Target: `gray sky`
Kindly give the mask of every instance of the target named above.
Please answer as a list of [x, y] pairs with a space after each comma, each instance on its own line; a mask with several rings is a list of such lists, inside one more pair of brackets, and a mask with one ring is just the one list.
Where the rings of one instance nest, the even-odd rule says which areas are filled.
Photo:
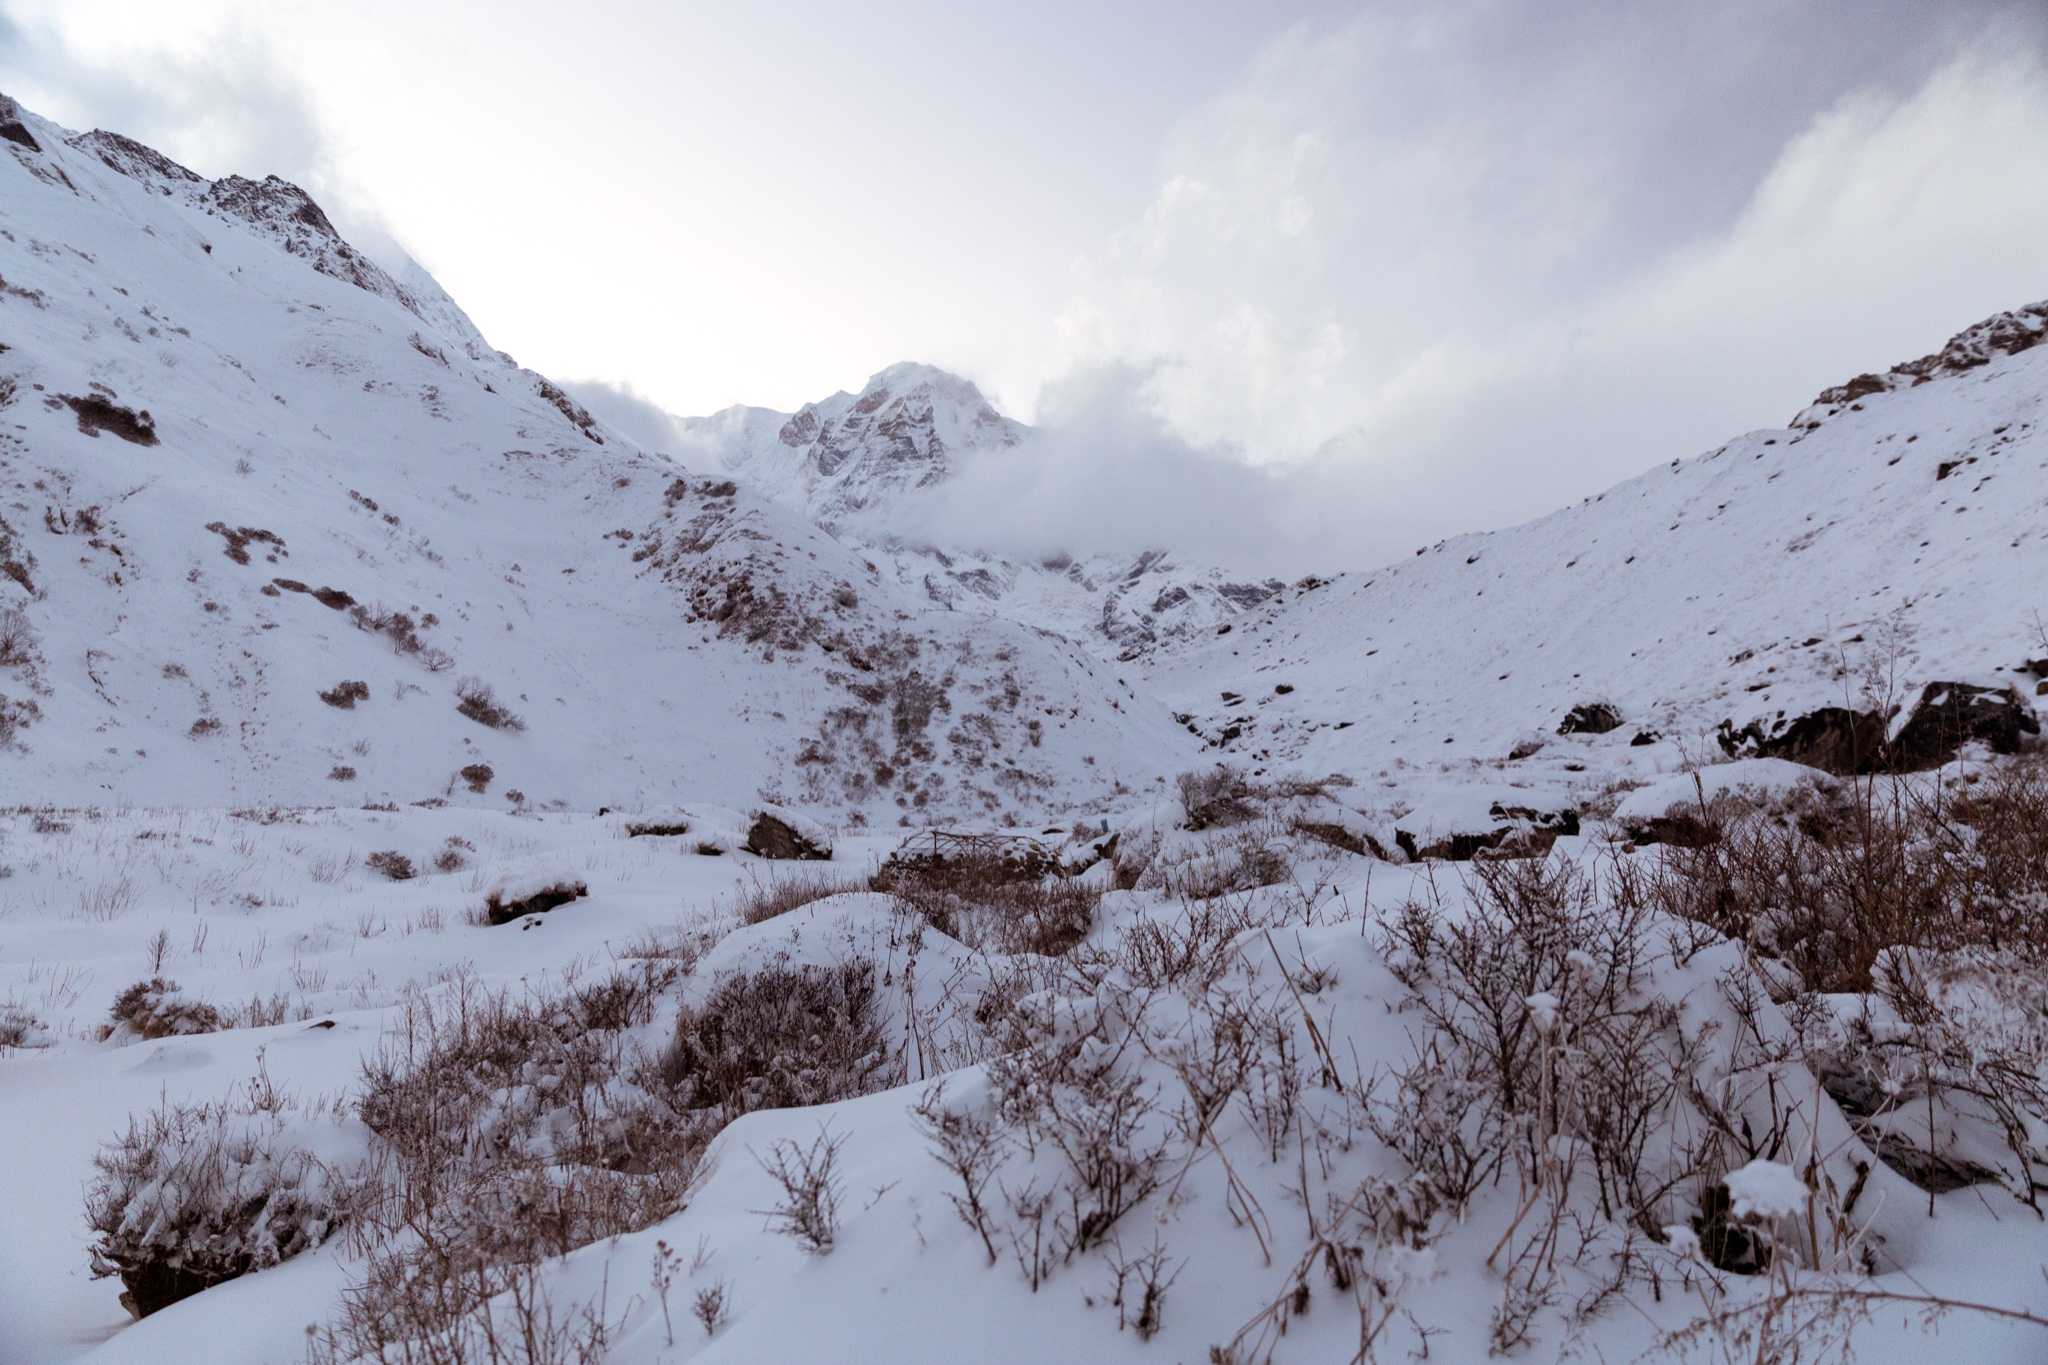
[[916, 517], [1019, 550], [1162, 541], [1248, 563], [1367, 563], [1449, 532], [1538, 514], [1651, 465], [1788, 416], [1824, 384], [1925, 351], [1980, 315], [2048, 294], [2048, 95], [2040, 5], [1724, 0], [1712, 5], [1035, 0], [1031, 3], [586, 3], [0, 0], [0, 76], [9, 92], [64, 123], [128, 131], [209, 174], [278, 172], [307, 184], [356, 236], [387, 232], [435, 272], [497, 344], [556, 377], [624, 383], [678, 413], [745, 401], [790, 409], [906, 358], [965, 372], [1013, 413], [1058, 425], [1059, 437], [1023, 463], [977, 471]]

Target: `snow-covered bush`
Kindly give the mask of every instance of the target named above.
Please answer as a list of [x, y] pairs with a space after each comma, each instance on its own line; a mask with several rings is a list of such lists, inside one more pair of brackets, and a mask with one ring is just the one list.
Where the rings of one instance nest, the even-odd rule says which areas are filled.
[[178, 983], [157, 977], [128, 986], [115, 997], [102, 1037], [119, 1040], [148, 1039], [214, 1032], [227, 1027], [219, 1011], [209, 1004], [183, 993]]
[[348, 1183], [294, 1144], [281, 1110], [257, 1111], [227, 1102], [194, 1106], [168, 1102], [102, 1148], [93, 1160], [97, 1173], [86, 1198], [87, 1222], [95, 1236], [90, 1259], [95, 1277], [119, 1276], [125, 1287], [123, 1302], [140, 1317], [211, 1286], [276, 1264], [320, 1244], [332, 1234], [346, 1211]]
[[376, 1138], [376, 1162], [364, 1182], [352, 1231], [365, 1257], [365, 1277], [345, 1299], [341, 1316], [313, 1343], [316, 1360], [459, 1362], [490, 1358], [485, 1344], [505, 1326], [493, 1314], [505, 1311], [549, 1340], [567, 1341], [570, 1324], [551, 1320], [534, 1269], [543, 1259], [654, 1223], [677, 1208], [712, 1128], [680, 1116], [645, 1085], [651, 1065], [631, 1035], [654, 1020], [662, 993], [682, 972], [673, 955], [629, 953], [630, 970], [562, 992], [516, 1000], [463, 975], [438, 998], [415, 990], [404, 1000], [397, 1026], [366, 1064], [358, 1112]]
[[1181, 772], [1176, 779], [1176, 788], [1183, 811], [1186, 829], [1198, 831], [1212, 827], [1233, 825], [1251, 817], [1256, 813], [1254, 793], [1241, 770], [1227, 764], [1220, 764], [1210, 770]]
[[766, 968], [725, 979], [709, 993], [700, 1009], [685, 1010], [659, 1070], [674, 1105], [683, 1110], [715, 1112], [722, 1122], [757, 1109], [825, 1104], [895, 1084], [897, 1069], [887, 1051], [877, 1004], [877, 975], [874, 962], [856, 958], [833, 968]]
[[51, 1046], [56, 1040], [55, 1036], [34, 1013], [18, 1004], [0, 1005], [0, 1050], [26, 1048], [39, 1048]]
[[1284, 883], [1293, 876], [1295, 840], [1278, 821], [1261, 817], [1194, 834], [1177, 835], [1167, 840], [1135, 885], [1140, 889], [1160, 891], [1175, 897], [1202, 900]]
[[2037, 955], [2048, 942], [2048, 759], [2026, 755], [1952, 789], [1932, 777], [1870, 778], [1840, 785], [1802, 785], [1783, 792], [1725, 791], [1674, 807], [1634, 827], [1639, 838], [1661, 837], [1664, 851], [1645, 890], [1657, 909], [1705, 924], [1787, 963], [1811, 989], [1827, 992], [1867, 991], [1878, 956], [1892, 948], [1952, 950], [1973, 945]]

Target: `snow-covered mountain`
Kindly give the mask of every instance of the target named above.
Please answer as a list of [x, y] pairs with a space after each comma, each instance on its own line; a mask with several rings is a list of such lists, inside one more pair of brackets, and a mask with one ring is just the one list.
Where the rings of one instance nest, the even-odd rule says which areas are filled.
[[873, 375], [858, 395], [840, 392], [788, 414], [738, 404], [712, 416], [680, 419], [679, 425], [684, 454], [705, 453], [770, 496], [799, 508], [814, 521], [833, 527], [870, 508], [889, 504], [906, 491], [933, 486], [948, 477], [962, 457], [1000, 453], [1021, 444], [1029, 429], [997, 413], [972, 382], [928, 365], [904, 362]]
[[797, 509], [853, 545], [899, 584], [947, 610], [1007, 617], [1080, 640], [1121, 662], [1136, 659], [1165, 641], [1205, 635], [1281, 590], [1281, 582], [1250, 580], [1157, 548], [1134, 555], [1059, 555], [1036, 562], [896, 533], [890, 515], [908, 497], [942, 484], [968, 459], [1000, 459], [1034, 437], [1033, 429], [997, 413], [972, 382], [926, 364], [900, 363], [873, 375], [858, 395], [842, 392], [789, 414], [739, 404], [708, 417], [678, 419], [678, 446], [692, 463], [723, 468], [762, 494]]
[[[0, 1116], [0, 1252], [0, 1363], [448, 1359], [928, 1362], [1840, 1358], [2037, 1362], [2047, 1314], [2036, 1203], [2048, 1168], [2041, 955], [2040, 768], [1924, 770], [1963, 739], [2016, 748], [2048, 683], [2048, 304], [1990, 318], [1928, 357], [1830, 389], [1800, 415], [1521, 527], [1458, 538], [1378, 571], [1251, 585], [1164, 556], [1026, 564], [890, 536], [890, 505], [1031, 437], [960, 379], [910, 365], [791, 416], [741, 408], [695, 424], [682, 463], [648, 451], [491, 345], [422, 269], [371, 262], [285, 181], [206, 180], [124, 137], [70, 133], [0, 99], [0, 793]], [[1668, 863], [1673, 803], [1797, 783], [1906, 759], [1897, 865], [1829, 893], [1703, 821]], [[1059, 851], [1061, 880], [871, 878], [904, 837], [1026, 822]], [[1858, 856], [1834, 791], [1730, 821]], [[792, 801], [785, 827], [831, 857], [794, 866], [755, 856], [742, 805]]]
[[[1548, 745], [1507, 772], [1607, 771], [1774, 747], [1812, 761], [1812, 746], [1860, 713], [1896, 731], [1932, 683], [1965, 683], [2021, 724], [2048, 667], [2048, 435], [2042, 431], [2048, 348], [2039, 348], [2048, 305], [2035, 305], [1973, 326], [1932, 356], [1828, 390], [1785, 428], [1755, 431], [1523, 526], [1448, 540], [1399, 563], [1301, 587], [1271, 601], [1229, 635], [1147, 662], [1144, 678], [1221, 751], [1317, 771], [1379, 772], [1398, 765], [1495, 768], [1520, 748]], [[1576, 707], [1609, 706], [1615, 728], [1565, 739], [1557, 731]]]
[[446, 800], [611, 805], [697, 794], [806, 801], [889, 822], [937, 812], [1013, 815], [1159, 779], [1183, 760], [1184, 735], [1077, 646], [1004, 620], [952, 612], [896, 585], [799, 513], [634, 448], [550, 382], [488, 346], [458, 307], [415, 266], [397, 279], [341, 239], [313, 200], [280, 179], [206, 181], [138, 143], [103, 131], [76, 135], [9, 104], [0, 170], [0, 324], [5, 330], [0, 562], [13, 637], [0, 678], [8, 788], [43, 799], [218, 803]]

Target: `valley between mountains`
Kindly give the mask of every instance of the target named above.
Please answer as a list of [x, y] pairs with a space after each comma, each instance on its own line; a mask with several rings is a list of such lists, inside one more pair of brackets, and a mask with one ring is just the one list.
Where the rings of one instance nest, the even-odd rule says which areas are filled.
[[1285, 583], [1199, 563], [1179, 547], [1026, 559], [907, 533], [897, 512], [976, 461], [1013, 458], [1040, 437], [955, 374], [908, 362], [792, 413], [734, 406], [645, 447], [565, 386], [499, 352], [420, 266], [369, 259], [284, 180], [206, 179], [119, 133], [70, 131], [0, 98], [0, 1166], [0, 1362], [1143, 1361], [2042, 1359], [2048, 1327], [2048, 768], [2035, 707], [2048, 690], [2048, 304], [2017, 305], [1884, 374], [1850, 377], [1798, 414], [1534, 520]]

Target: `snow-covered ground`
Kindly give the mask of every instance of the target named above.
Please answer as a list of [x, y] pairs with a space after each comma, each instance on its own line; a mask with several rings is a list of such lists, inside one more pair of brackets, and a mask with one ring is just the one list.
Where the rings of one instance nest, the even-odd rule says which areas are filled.
[[[1393, 566], [1289, 585], [1240, 583], [1169, 556], [1022, 565], [967, 549], [864, 539], [855, 515], [1029, 435], [952, 375], [907, 365], [793, 415], [739, 409], [701, 423], [681, 463], [643, 450], [489, 345], [424, 271], [369, 263], [283, 182], [206, 181], [121, 138], [74, 135], [11, 105], [0, 113], [0, 1160], [0, 1361], [300, 1361], [367, 1264], [347, 1236], [134, 1321], [90, 1266], [83, 1200], [100, 1146], [155, 1108], [281, 1087], [309, 1145], [342, 1170], [377, 1144], [357, 1111], [365, 1062], [420, 1005], [476, 989], [537, 1000], [655, 959], [676, 966], [634, 1043], [659, 1052], [725, 982], [776, 970], [874, 963], [886, 1088], [825, 1106], [748, 1112], [718, 1135], [674, 1216], [542, 1263], [536, 1281], [566, 1322], [586, 1308], [606, 1325], [611, 1361], [1314, 1360], [1372, 1359], [1665, 1358], [1671, 1333], [1719, 1312], [1818, 1313], [1772, 1276], [1710, 1275], [1688, 1246], [1697, 1177], [1617, 1219], [1585, 1151], [1561, 1141], [1455, 1203], [1413, 1174], [1434, 1156], [1410, 1140], [1443, 1089], [1398, 1087], [1428, 1043], [1430, 977], [1393, 929], [1414, 903], [1455, 925], [1475, 915], [1473, 866], [1419, 855], [1504, 836], [1550, 852], [1526, 864], [1559, 878], [1653, 865], [1629, 825], [1736, 786], [1781, 794], [1814, 774], [1775, 758], [1726, 763], [1721, 734], [1772, 734], [1821, 707], [1880, 712], [1894, 733], [1932, 682], [1998, 689], [2021, 716], [2047, 668], [2048, 449], [2036, 427], [2048, 362], [2035, 309], [1991, 321], [1929, 360], [1834, 390], [1785, 429], [1753, 433], [1521, 528], [1449, 541]], [[1616, 1009], [1692, 1059], [1696, 1106], [1783, 1134], [1728, 1191], [1768, 1206], [1792, 1179], [1851, 1206], [1838, 1229], [1763, 1211], [1803, 1264], [1853, 1256], [1868, 1289], [2048, 1314], [2048, 1235], [2035, 1211], [1994, 1182], [1928, 1195], [1864, 1151], [1786, 1041], [1795, 1022], [1768, 1000], [1744, 1010], [1737, 944], [1682, 953], [1662, 920]], [[964, 921], [944, 932], [866, 884], [907, 825], [1040, 831], [1078, 871], [1093, 908], [1080, 944], [1041, 958]], [[1854, 1319], [1858, 1359], [2039, 1361], [2048, 1337], [2035, 1323], [1890, 1299], [1804, 1323], [1810, 1345]], [[839, 1209], [829, 1251], [773, 1230], [784, 1195], [764, 1162], [832, 1140]], [[933, 1156], [935, 1114], [994, 1133], [988, 1241], [959, 1213], [960, 1180]], [[1510, 1004], [1547, 1038], [1596, 1027], [1577, 959]], [[1210, 820], [1174, 801], [1175, 775], [1226, 761], [1270, 789]], [[151, 1039], [108, 1027], [117, 994], [162, 977], [160, 1004], [219, 1027]], [[742, 848], [764, 802], [833, 852], [829, 862], [769, 863]], [[810, 874], [839, 892], [751, 925], [739, 913], [760, 888]], [[584, 896], [491, 926], [487, 895], [581, 884]], [[1085, 1179], [1080, 1128], [1110, 1111], [1120, 1168]], [[1258, 1062], [1204, 1112], [1222, 1038], [1243, 1036]], [[1708, 1330], [1699, 1358], [1759, 1356]], [[1108, 1178], [1130, 1206], [1087, 1207]]]
[[[562, 1310], [600, 1302], [612, 1328], [611, 1360], [1037, 1361], [1080, 1358], [1197, 1360], [1237, 1339], [1240, 1360], [1340, 1360], [1358, 1349], [1362, 1297], [1332, 1282], [1310, 1239], [1345, 1220], [1388, 1295], [1363, 1294], [1368, 1322], [1386, 1322], [1377, 1359], [1486, 1360], [1506, 1282], [1497, 1253], [1522, 1207], [1512, 1181], [1480, 1191], [1461, 1220], [1423, 1208], [1408, 1232], [1339, 1209], [1361, 1188], [1398, 1203], [1409, 1168], [1371, 1130], [1394, 1071], [1413, 1059], [1419, 1022], [1379, 928], [1403, 901], [1464, 894], [1441, 865], [1395, 866], [1312, 844], [1290, 844], [1294, 875], [1252, 898], [1274, 928], [1245, 935], [1213, 992], [1148, 988], [1124, 967], [1053, 976], [1037, 999], [1052, 1046], [1066, 1030], [1123, 1042], [1093, 1063], [1128, 1075], [1144, 1103], [1136, 1145], [1160, 1150], [1151, 1193], [1098, 1247], [1051, 1259], [1037, 1288], [1002, 1230], [995, 1264], [949, 1198], [960, 1189], [911, 1110], [934, 1094], [967, 1113], [988, 1102], [992, 1084], [966, 1019], [1003, 958], [906, 925], [885, 895], [841, 894], [752, 926], [734, 915], [746, 891], [790, 872], [742, 853], [702, 856], [691, 836], [628, 837], [618, 817], [455, 810], [239, 812], [199, 810], [18, 813], [0, 823], [0, 995], [36, 1013], [53, 1037], [0, 1059], [0, 1160], [17, 1175], [0, 1207], [0, 1361], [293, 1361], [363, 1269], [342, 1240], [131, 1323], [115, 1281], [90, 1279], [80, 1201], [98, 1145], [162, 1101], [217, 1101], [261, 1073], [305, 1104], [359, 1093], [361, 1061], [396, 1022], [408, 992], [448, 993], [460, 979], [525, 997], [600, 978], [658, 942], [709, 944], [677, 997], [686, 1002], [734, 972], [871, 959], [879, 967], [901, 1086], [829, 1107], [750, 1113], [719, 1137], [682, 1212], [643, 1231], [590, 1246], [544, 1269], [546, 1291]], [[2047, 1242], [2036, 1214], [1994, 1186], [1929, 1197], [1878, 1165], [1858, 1207], [1883, 1289], [2048, 1310]], [[1621, 1243], [1585, 1206], [1522, 1353], [1634, 1360], [1718, 1304], [1679, 1245], [1636, 1245], [1646, 1279], [1615, 1302], [1588, 1307]], [[1203, 1010], [1221, 998], [1271, 1013], [1292, 1040], [1299, 1127], [1272, 1136], [1271, 1113], [1240, 1102], [1216, 1117], [1207, 1146], [1186, 1141], [1187, 1070], [1219, 1027]], [[2042, 1329], [1961, 1312], [1925, 1328], [1911, 1308], [1880, 1310], [1856, 1332], [1860, 1360], [2039, 1360]], [[808, 1146], [822, 1130], [842, 1139], [835, 1246], [818, 1255], [766, 1227], [781, 1194], [760, 1160], [786, 1140]], [[159, 975], [240, 1021], [198, 1036], [93, 1041], [117, 989]], [[1696, 1032], [1719, 1018], [1739, 1045], [1722, 983], [1738, 952], [1730, 944], [1651, 971], [1637, 993], [1676, 1001]], [[485, 889], [506, 874], [577, 878], [589, 896], [502, 927], [477, 923]], [[1111, 954], [1145, 923], [1173, 925], [1191, 907], [1163, 890], [1109, 891], [1089, 942]], [[1052, 1184], [1066, 1167], [1044, 1136], [1035, 1155], [1013, 1138], [991, 1190]], [[1163, 809], [1115, 817], [1126, 840], [1163, 825], [1166, 858], [1204, 847]], [[1799, 1093], [1847, 1187], [1853, 1153], [1830, 1100]], [[1168, 1285], [1151, 1339], [1139, 1335], [1141, 1259], [1158, 1248]], [[823, 867], [843, 875], [870, 870], [891, 842], [852, 839]], [[714, 1335], [689, 1315], [697, 1292], [719, 1284], [728, 1296]], [[365, 864], [383, 850], [405, 853], [424, 874], [394, 883]], [[668, 1323], [656, 1280], [657, 1242], [671, 1249]], [[1584, 840], [1563, 840], [1554, 857], [1584, 856]], [[1726, 1276], [1738, 1304], [1760, 1286]], [[366, 1140], [351, 1119], [337, 1146]], [[708, 829], [732, 817], [694, 811]], [[432, 870], [452, 850], [463, 866]]]

